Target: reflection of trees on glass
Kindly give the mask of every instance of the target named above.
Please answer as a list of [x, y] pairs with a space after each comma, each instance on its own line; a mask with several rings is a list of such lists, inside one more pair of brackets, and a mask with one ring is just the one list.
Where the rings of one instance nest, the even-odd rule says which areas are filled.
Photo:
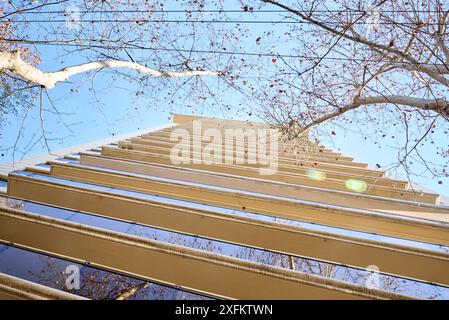
[[[166, 242], [198, 249], [209, 252], [217, 253], [262, 264], [293, 270], [357, 284], [365, 286], [369, 278], [373, 276], [373, 272], [369, 270], [357, 269], [341, 265], [279, 253], [209, 239], [190, 236], [182, 234], [161, 232], [156, 229], [153, 229], [142, 226], [135, 226], [131, 233], [138, 236]], [[383, 290], [425, 298], [435, 299], [440, 298], [449, 298], [449, 290], [446, 288], [402, 278], [376, 273], [374, 276], [378, 278], [378, 288]]]
[[[193, 299], [203, 299], [198, 295], [173, 288], [167, 287], [118, 274], [83, 266], [80, 269], [80, 289], [71, 290], [70, 292], [93, 299], [100, 300], [122, 300], [133, 299], [150, 300]], [[47, 261], [47, 267], [39, 276], [42, 284], [48, 285], [49, 281], [58, 284], [62, 282], [61, 290], [68, 291], [65, 287], [65, 278], [64, 271], [67, 263], [61, 263], [57, 259], [49, 257], [44, 257]]]
[[0, 196], [0, 206], [17, 209], [21, 209], [24, 207], [25, 203], [25, 201], [20, 200], [2, 196]]
[[[13, 247], [2, 245], [0, 248], [0, 271], [6, 273], [13, 275], [50, 287], [65, 291], [95, 300], [126, 300], [130, 299], [151, 300], [180, 300], [187, 299], [191, 300], [206, 299], [210, 298], [193, 293], [153, 283], [79, 264]], [[78, 267], [80, 271], [79, 284], [79, 289], [75, 289], [69, 290], [66, 285], [67, 274], [65, 274], [66, 266], [73, 265]], [[21, 255], [28, 262], [25, 266], [22, 259], [20, 265], [7, 255], [8, 251], [18, 256]]]

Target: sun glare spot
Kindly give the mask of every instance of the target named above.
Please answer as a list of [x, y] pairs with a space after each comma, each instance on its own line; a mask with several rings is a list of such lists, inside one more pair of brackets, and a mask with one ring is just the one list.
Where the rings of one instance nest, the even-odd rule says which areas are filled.
[[307, 177], [311, 179], [321, 181], [326, 179], [326, 174], [323, 172], [316, 170], [307, 170], [306, 173]]
[[366, 191], [367, 187], [367, 183], [365, 181], [353, 179], [350, 179], [345, 182], [345, 184], [346, 188], [357, 192], [362, 192]]

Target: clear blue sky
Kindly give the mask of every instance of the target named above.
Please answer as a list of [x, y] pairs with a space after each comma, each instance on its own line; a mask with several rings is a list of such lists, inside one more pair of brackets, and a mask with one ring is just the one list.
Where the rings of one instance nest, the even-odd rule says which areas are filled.
[[[170, 122], [170, 112], [191, 113], [192, 109], [183, 103], [179, 103], [173, 110], [169, 110], [164, 106], [157, 106], [144, 99], [134, 103], [131, 95], [125, 93], [121, 90], [115, 90], [107, 89], [108, 74], [104, 74], [97, 78], [95, 87], [99, 93], [100, 104], [94, 103], [95, 98], [89, 90], [90, 84], [86, 83], [80, 87], [80, 92], [71, 92], [77, 77], [70, 80], [74, 83], [61, 83], [49, 92], [53, 101], [66, 112], [72, 114], [65, 117], [67, 123], [72, 123], [71, 132], [52, 114], [46, 113], [45, 126], [51, 137], [66, 137], [61, 141], [50, 141], [50, 147], [54, 150], [127, 132], [158, 126]], [[378, 144], [365, 140], [358, 135], [348, 134], [336, 129], [337, 135], [333, 136], [332, 147], [340, 149], [343, 153], [353, 156], [360, 161], [369, 163], [373, 166], [377, 164], [386, 165], [394, 161], [396, 155], [396, 151], [385, 146], [380, 150]], [[54, 47], [42, 47], [40, 52], [42, 60], [41, 69], [50, 71], [85, 61], [79, 57], [72, 55], [60, 58], [61, 51]], [[39, 110], [36, 105], [29, 114], [24, 124], [24, 130], [18, 141], [19, 150], [25, 148], [34, 134], [40, 130]], [[16, 116], [10, 115], [0, 138], [0, 146], [4, 148], [15, 144], [22, 119], [22, 115]], [[238, 111], [238, 102], [228, 91], [229, 103], [235, 105], [235, 109], [225, 114], [219, 111], [208, 108], [199, 111], [205, 115], [244, 119], [250, 118], [244, 113]], [[449, 181], [445, 180], [443, 185], [439, 185], [436, 180], [429, 177], [415, 178], [416, 182], [441, 194], [449, 195]], [[276, 30], [285, 27], [278, 25], [246, 25], [250, 30], [249, 38], [256, 38], [267, 30]], [[41, 143], [35, 145], [25, 156], [31, 156], [46, 151], [45, 146]], [[12, 152], [4, 152], [0, 162], [7, 162], [12, 160]], [[239, 1], [228, 1], [227, 8], [240, 9]], [[429, 146], [427, 154], [431, 161], [435, 160], [433, 146]], [[285, 44], [274, 49], [279, 53], [286, 52], [289, 45]], [[114, 84], [132, 89], [129, 84], [123, 81]], [[442, 132], [437, 134], [442, 141], [448, 140]], [[22, 156], [19, 152], [15, 154], [16, 160]], [[266, 15], [260, 19], [271, 18]], [[102, 89], [107, 90], [101, 94]], [[270, 17], [275, 19], [280, 17]]]

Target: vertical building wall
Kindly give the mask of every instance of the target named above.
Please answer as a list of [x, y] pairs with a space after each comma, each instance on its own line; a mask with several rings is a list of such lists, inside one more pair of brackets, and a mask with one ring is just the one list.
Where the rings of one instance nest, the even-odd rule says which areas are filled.
[[[309, 141], [306, 136], [286, 141], [276, 128], [257, 123], [182, 115], [175, 115], [173, 125], [156, 130], [119, 137], [113, 144], [109, 141], [81, 147], [88, 150], [66, 157], [45, 159], [46, 165], [24, 161], [18, 171], [9, 172], [7, 189], [0, 208], [0, 239], [5, 245], [12, 243], [24, 250], [30, 250], [125, 275], [203, 297], [258, 299], [268, 298], [313, 299], [360, 299], [448, 297], [449, 273], [449, 208], [439, 204], [439, 194], [413, 191], [406, 181], [388, 178], [382, 171], [370, 169], [368, 165]], [[145, 291], [149, 286], [142, 285], [139, 289]]]

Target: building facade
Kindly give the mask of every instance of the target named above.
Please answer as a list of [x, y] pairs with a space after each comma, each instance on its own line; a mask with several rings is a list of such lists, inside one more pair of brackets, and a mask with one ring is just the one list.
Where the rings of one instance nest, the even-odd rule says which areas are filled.
[[50, 156], [42, 156], [0, 166], [3, 182], [0, 195], [0, 298], [34, 299], [371, 299], [449, 299], [449, 207], [441, 203], [440, 195], [412, 188], [406, 181], [389, 178], [381, 171], [301, 137], [286, 139], [278, 129], [259, 123], [174, 114], [174, 123], [164, 127], [67, 149]]

